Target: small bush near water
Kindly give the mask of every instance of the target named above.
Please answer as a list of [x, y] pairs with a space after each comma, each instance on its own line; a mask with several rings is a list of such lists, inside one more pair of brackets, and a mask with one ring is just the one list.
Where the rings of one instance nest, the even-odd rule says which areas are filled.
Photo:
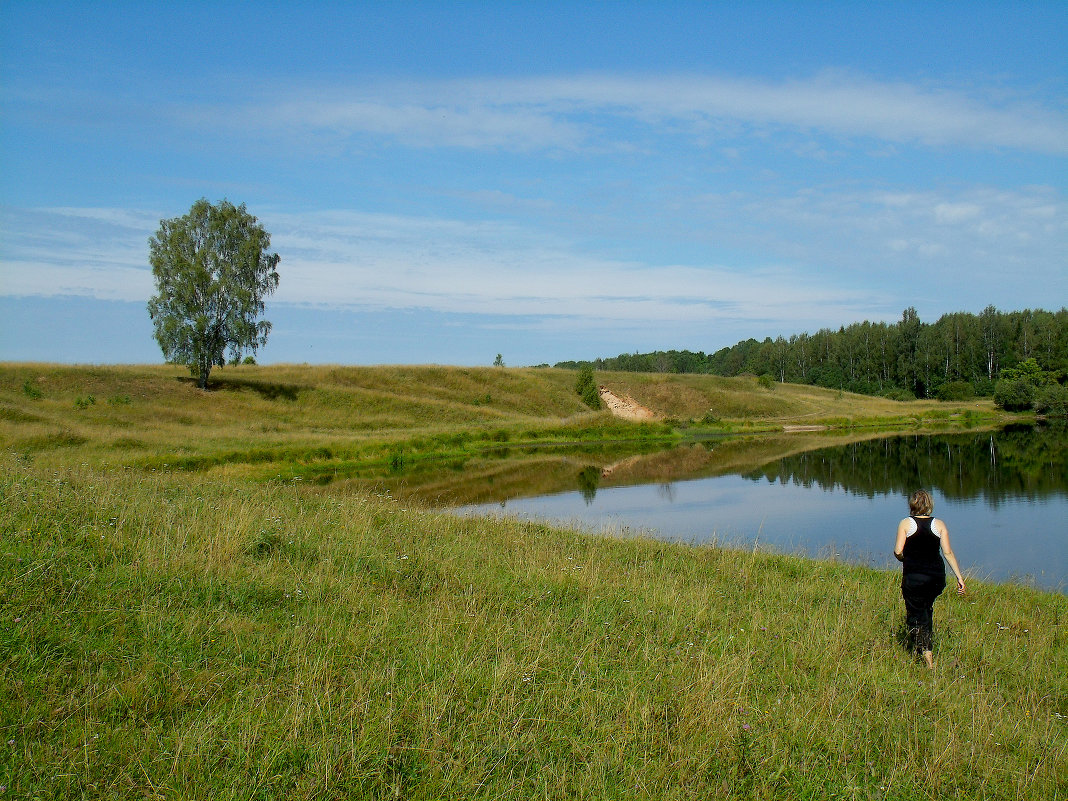
[[1038, 389], [1034, 403], [1034, 410], [1039, 414], [1053, 419], [1062, 420], [1068, 419], [1068, 387], [1060, 385], [1054, 385]]
[[1022, 411], [1032, 408], [1035, 396], [1035, 386], [1026, 380], [1018, 380], [1002, 380], [998, 381], [994, 391], [994, 401], [997, 406], [1008, 411]]

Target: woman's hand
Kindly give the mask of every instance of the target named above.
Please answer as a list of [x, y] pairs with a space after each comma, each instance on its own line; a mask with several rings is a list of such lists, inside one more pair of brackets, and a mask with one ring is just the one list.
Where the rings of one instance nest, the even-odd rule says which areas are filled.
[[957, 578], [957, 591], [959, 595], [964, 595], [966, 590], [964, 580], [961, 578]]

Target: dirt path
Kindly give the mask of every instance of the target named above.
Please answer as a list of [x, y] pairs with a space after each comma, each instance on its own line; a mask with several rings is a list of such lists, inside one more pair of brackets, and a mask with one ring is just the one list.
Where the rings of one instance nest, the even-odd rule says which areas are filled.
[[618, 396], [604, 386], [599, 386], [599, 393], [602, 400], [613, 414], [624, 419], [633, 420], [651, 420], [655, 418], [655, 414], [649, 409], [637, 403], [631, 398]]

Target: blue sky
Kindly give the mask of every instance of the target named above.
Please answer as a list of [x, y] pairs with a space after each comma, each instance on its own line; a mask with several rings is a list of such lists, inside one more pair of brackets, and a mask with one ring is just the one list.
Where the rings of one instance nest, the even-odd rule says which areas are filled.
[[747, 337], [788, 335], [865, 320], [897, 320], [908, 305], [930, 323], [946, 312], [1063, 307], [1068, 296], [1068, 5], [1061, 3], [459, 2], [74, 4], [3, 0], [0, 4], [0, 360], [112, 363], [160, 362], [145, 305], [153, 290], [147, 242], [162, 218], [181, 216], [199, 197], [245, 203], [271, 233], [282, 281], [265, 314], [275, 327], [260, 362], [491, 364], [497, 353], [514, 366], [673, 348], [711, 352]]

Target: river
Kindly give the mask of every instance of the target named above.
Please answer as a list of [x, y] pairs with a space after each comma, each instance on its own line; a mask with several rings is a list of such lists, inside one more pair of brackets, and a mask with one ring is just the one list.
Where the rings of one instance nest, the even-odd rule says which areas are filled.
[[[638, 533], [666, 540], [765, 549], [895, 569], [892, 553], [897, 522], [908, 513], [906, 495], [918, 486], [930, 490], [935, 500], [935, 515], [946, 521], [958, 559], [967, 576], [993, 582], [1014, 582], [1065, 592], [1068, 579], [1068, 441], [1065, 430], [1016, 427], [999, 431], [885, 436], [791, 453], [755, 465], [738, 458], [740, 444], [728, 441], [618, 459], [609, 466], [571, 464], [571, 487], [528, 496], [514, 486], [492, 501], [459, 506], [458, 514], [506, 515], [557, 522], [603, 533]], [[662, 467], [673, 460], [690, 463], [691, 469], [673, 472]], [[759, 438], [750, 438], [749, 447], [760, 454]]]

